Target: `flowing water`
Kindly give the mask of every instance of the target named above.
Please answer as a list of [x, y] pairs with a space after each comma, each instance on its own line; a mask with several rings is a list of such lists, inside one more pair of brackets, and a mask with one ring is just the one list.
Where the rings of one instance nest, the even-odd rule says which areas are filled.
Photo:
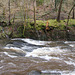
[[17, 39], [5, 40], [0, 40], [0, 75], [75, 75], [75, 41], [42, 41], [29, 39], [15, 38]]

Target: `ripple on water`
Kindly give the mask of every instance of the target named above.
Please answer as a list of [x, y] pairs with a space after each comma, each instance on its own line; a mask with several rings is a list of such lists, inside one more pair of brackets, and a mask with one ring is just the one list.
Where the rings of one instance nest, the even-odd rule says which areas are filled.
[[[50, 41], [49, 42], [47, 41], [41, 41], [29, 39], [23, 39], [19, 38], [21, 39], [11, 39], [14, 40], [14, 44], [13, 42], [6, 45], [5, 50], [4, 48], [3, 53], [1, 49], [0, 56], [0, 67], [1, 65], [0, 73], [1, 75], [5, 74], [8, 75], [12, 75], [16, 74], [19, 75], [23, 75], [28, 73], [34, 70], [37, 71], [35, 70], [39, 70], [44, 73], [45, 72], [47, 72], [47, 74], [52, 73], [61, 73], [63, 75], [66, 73], [67, 74], [69, 74], [69, 70], [72, 74], [75, 73], [74, 71], [75, 67], [75, 56], [74, 58], [75, 53], [71, 51], [72, 50], [70, 49], [75, 50], [74, 48], [75, 42], [69, 41], [71, 42], [66, 41], [68, 42], [56, 41], [58, 42], [52, 41], [54, 42]], [[20, 55], [23, 53], [24, 53], [24, 56]], [[15, 40], [19, 40], [17, 41], [15, 43]], [[20, 47], [17, 46], [19, 45]], [[20, 40], [22, 41], [19, 41]], [[18, 43], [20, 44], [17, 44]]]
[[16, 58], [18, 56], [15, 56], [11, 55], [6, 52], [3, 53], [11, 58]]

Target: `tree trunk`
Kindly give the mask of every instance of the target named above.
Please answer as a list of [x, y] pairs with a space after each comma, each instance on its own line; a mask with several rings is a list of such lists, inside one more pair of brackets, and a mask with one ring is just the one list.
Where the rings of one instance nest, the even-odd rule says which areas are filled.
[[34, 6], [33, 4], [34, 10], [34, 30], [36, 30], [36, 0], [34, 0]]
[[68, 28], [68, 26], [70, 15], [75, 6], [75, 4], [74, 4], [69, 13], [68, 16], [66, 28], [66, 37], [68, 41], [69, 39]]
[[60, 21], [60, 17], [61, 9], [63, 1], [64, 0], [61, 0], [60, 3], [58, 12], [57, 21], [59, 22]]
[[8, 6], [9, 10], [9, 24], [7, 25], [11, 25], [10, 18], [10, 0], [9, 0], [8, 4], [9, 8]]
[[74, 19], [74, 7], [73, 10], [73, 15], [72, 19]]
[[13, 25], [15, 21], [15, 12], [13, 15]]
[[66, 28], [68, 26], [68, 22], [69, 22], [70, 15], [75, 6], [75, 4], [74, 4], [70, 11], [68, 15], [67, 24]]
[[[25, 5], [24, 11], [24, 26], [23, 33], [23, 37], [25, 35], [26, 23], [26, 6]], [[24, 5], [26, 4], [24, 0]]]
[[56, 2], [58, 1], [55, 0], [55, 10], [57, 8], [56, 5], [57, 3]]

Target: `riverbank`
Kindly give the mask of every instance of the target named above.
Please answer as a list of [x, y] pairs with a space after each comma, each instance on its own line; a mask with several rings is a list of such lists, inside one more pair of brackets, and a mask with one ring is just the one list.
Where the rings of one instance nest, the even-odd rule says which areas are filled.
[[10, 38], [29, 38], [39, 40], [71, 40], [69, 41], [75, 40], [74, 36], [75, 38], [75, 20], [74, 19], [70, 19], [69, 22], [69, 26], [68, 24], [67, 29], [66, 31], [66, 26], [67, 20], [66, 19], [64, 20], [60, 20], [62, 21], [58, 22], [55, 20], [51, 20], [53, 19], [45, 21], [40, 20], [36, 20], [36, 32], [34, 29], [34, 24], [33, 20], [27, 20], [27, 25], [25, 27], [25, 32], [23, 36], [24, 22], [23, 21], [19, 21], [17, 20], [13, 23], [12, 21], [12, 25], [9, 26], [5, 24], [3, 27], [1, 24], [0, 29], [0, 37], [1, 39]]

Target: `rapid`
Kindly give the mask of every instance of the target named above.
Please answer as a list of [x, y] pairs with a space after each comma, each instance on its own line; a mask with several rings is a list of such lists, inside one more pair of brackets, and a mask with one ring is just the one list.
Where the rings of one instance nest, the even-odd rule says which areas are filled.
[[45, 41], [35, 40], [27, 38], [26, 39], [22, 38], [13, 38], [15, 39], [7, 40], [0, 40], [0, 75], [75, 75], [75, 41]]

